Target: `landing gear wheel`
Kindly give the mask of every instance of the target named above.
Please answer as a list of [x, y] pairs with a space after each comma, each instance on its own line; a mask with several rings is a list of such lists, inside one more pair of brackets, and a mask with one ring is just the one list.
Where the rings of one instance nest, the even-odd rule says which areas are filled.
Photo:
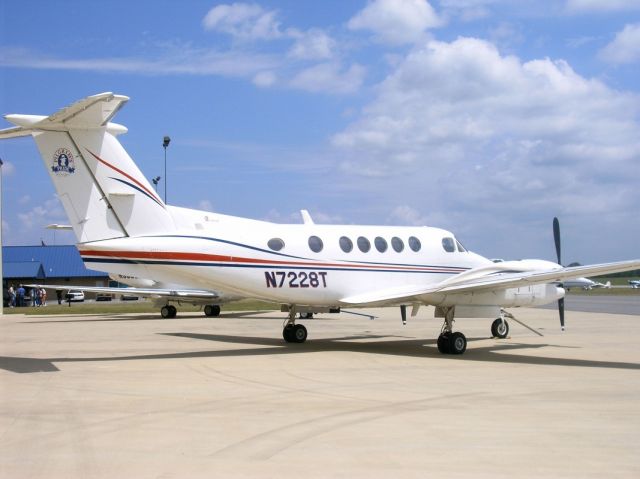
[[204, 310], [204, 314], [209, 317], [214, 316], [212, 317], [217, 317], [220, 315], [221, 309], [219, 305], [205, 305]]
[[315, 313], [309, 312], [305, 313], [300, 313], [299, 315], [300, 319], [313, 319], [313, 314]]
[[174, 306], [170, 305], [167, 305], [162, 307], [160, 311], [161, 315], [162, 318], [167, 319], [176, 317], [177, 311], [177, 310]]
[[293, 342], [299, 343], [303, 343], [306, 341], [307, 337], [307, 331], [306, 327], [300, 324], [296, 324], [298, 325], [293, 326], [293, 332], [292, 334]]
[[443, 333], [438, 336], [437, 343], [438, 351], [443, 354], [448, 354], [449, 352], [449, 345], [451, 333]]
[[283, 337], [286, 342], [295, 343], [302, 343], [306, 341], [307, 337], [307, 329], [302, 325], [288, 325], [284, 327], [283, 332]]
[[503, 339], [507, 337], [509, 332], [509, 325], [505, 320], [503, 324], [502, 318], [498, 318], [492, 323], [491, 328], [491, 332], [493, 337], [499, 338]]
[[449, 342], [449, 354], [460, 355], [466, 351], [467, 343], [466, 337], [460, 332], [455, 332], [451, 334]]

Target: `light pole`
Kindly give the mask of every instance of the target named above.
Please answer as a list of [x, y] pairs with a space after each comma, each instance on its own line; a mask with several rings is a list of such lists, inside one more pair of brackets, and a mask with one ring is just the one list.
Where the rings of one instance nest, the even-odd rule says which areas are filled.
[[171, 141], [169, 136], [164, 136], [163, 142], [164, 154], [164, 176], [165, 180], [164, 185], [164, 199], [165, 205], [167, 202], [167, 148], [169, 145], [170, 141]]
[[[158, 176], [153, 178], [152, 179], [152, 183], [154, 184], [154, 188], [156, 191], [157, 193], [157, 186], [162, 177]], [[166, 159], [165, 160], [166, 162]]]
[[0, 316], [3, 315], [4, 299], [4, 282], [2, 266], [3, 261], [2, 254], [2, 217], [3, 219], [2, 210], [2, 170], [3, 162], [0, 158], [0, 283], [2, 286], [2, 301], [0, 301]]

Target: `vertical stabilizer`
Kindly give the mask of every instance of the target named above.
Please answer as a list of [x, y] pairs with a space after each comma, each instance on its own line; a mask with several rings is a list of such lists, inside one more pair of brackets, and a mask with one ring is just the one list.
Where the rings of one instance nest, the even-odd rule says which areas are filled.
[[127, 131], [125, 127], [109, 122], [129, 98], [122, 96], [104, 93], [83, 99], [48, 117], [29, 115], [6, 115], [6, 119], [18, 126], [0, 131], [0, 139], [29, 135], [33, 136], [79, 242], [86, 242], [120, 237], [172, 232], [175, 228], [173, 221], [165, 205], [117, 139], [117, 135]]

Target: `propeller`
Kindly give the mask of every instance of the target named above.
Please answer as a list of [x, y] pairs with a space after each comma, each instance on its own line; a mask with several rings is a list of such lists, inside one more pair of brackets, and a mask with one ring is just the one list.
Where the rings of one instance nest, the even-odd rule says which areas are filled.
[[[561, 260], [561, 246], [560, 229], [558, 217], [554, 217], [553, 222], [553, 230], [554, 240], [557, 257], [557, 261], [559, 265], [562, 265]], [[564, 298], [558, 299], [558, 308], [561, 328], [564, 332], [565, 329], [564, 324]], [[563, 287], [562, 282], [559, 286]]]

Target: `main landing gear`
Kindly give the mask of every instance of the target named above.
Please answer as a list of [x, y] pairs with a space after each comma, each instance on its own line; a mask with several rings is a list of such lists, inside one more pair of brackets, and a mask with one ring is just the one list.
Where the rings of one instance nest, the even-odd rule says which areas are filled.
[[[176, 307], [170, 304], [166, 304], [160, 309], [160, 313], [162, 318], [167, 319], [175, 318], [177, 314], [177, 310]], [[221, 307], [218, 305], [204, 305], [204, 312], [205, 316], [210, 317], [218, 317], [221, 312]]]
[[295, 319], [296, 313], [295, 308], [292, 307], [289, 312], [289, 316], [287, 321], [283, 329], [283, 337], [286, 342], [291, 343], [304, 343], [307, 338], [307, 331], [306, 327], [300, 324], [295, 324]]
[[217, 317], [220, 315], [221, 309], [219, 305], [205, 305], [204, 310], [204, 314], [208, 317]]
[[450, 307], [445, 309], [445, 318], [441, 333], [437, 340], [437, 346], [440, 353], [444, 354], [461, 355], [466, 351], [467, 341], [463, 333], [459, 332], [453, 332], [453, 326], [454, 308]]
[[168, 305], [163, 306], [160, 311], [161, 315], [162, 318], [167, 319], [171, 318], [175, 318], [177, 313], [177, 309], [172, 305], [168, 304]]

